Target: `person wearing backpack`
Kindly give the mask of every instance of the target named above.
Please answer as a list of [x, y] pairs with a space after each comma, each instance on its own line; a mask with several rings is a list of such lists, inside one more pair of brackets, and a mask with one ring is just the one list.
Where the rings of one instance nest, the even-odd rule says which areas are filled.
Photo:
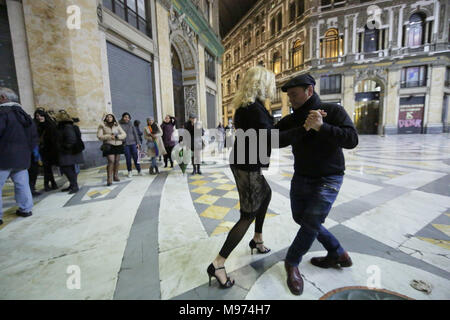
[[58, 132], [58, 142], [59, 164], [61, 171], [69, 179], [69, 187], [62, 189], [63, 192], [69, 191], [69, 194], [73, 194], [79, 191], [79, 187], [77, 181], [78, 172], [77, 167], [84, 162], [82, 151], [84, 150], [84, 144], [81, 138], [81, 133], [78, 126], [74, 125], [73, 118], [64, 110], [60, 110], [56, 116]]

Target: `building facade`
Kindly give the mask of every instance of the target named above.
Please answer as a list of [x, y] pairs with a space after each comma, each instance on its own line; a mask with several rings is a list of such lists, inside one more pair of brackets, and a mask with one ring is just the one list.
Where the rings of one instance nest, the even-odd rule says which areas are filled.
[[389, 1], [377, 0], [277, 0], [258, 2], [224, 39], [225, 52], [223, 58], [222, 86], [223, 90], [223, 120], [226, 124], [233, 119], [231, 101], [247, 68], [260, 64], [276, 73], [277, 91], [275, 99], [265, 104], [277, 120], [292, 111], [286, 94], [282, 92], [279, 87], [294, 76], [308, 72], [316, 78], [316, 91], [323, 101], [340, 103], [352, 118], [360, 134], [440, 133], [449, 131], [450, 121], [448, 108], [450, 91], [450, 62], [449, 47], [450, 3], [445, 0], [416, 1], [412, 0]]
[[[85, 154], [86, 166], [104, 164], [96, 135], [98, 125], [106, 113], [114, 113], [117, 118], [127, 111], [144, 126], [148, 117], [152, 117], [160, 123], [167, 114], [176, 116], [179, 124], [183, 124], [191, 112], [197, 113], [205, 128], [216, 127], [221, 117], [221, 57], [224, 50], [220, 42], [218, 0], [47, 0], [0, 0], [0, 31], [2, 71], [0, 71], [0, 85], [15, 89], [25, 110], [31, 114], [39, 107], [54, 110], [66, 109], [72, 116], [80, 119], [80, 126], [86, 146]], [[7, 68], [2, 68], [5, 61]]]

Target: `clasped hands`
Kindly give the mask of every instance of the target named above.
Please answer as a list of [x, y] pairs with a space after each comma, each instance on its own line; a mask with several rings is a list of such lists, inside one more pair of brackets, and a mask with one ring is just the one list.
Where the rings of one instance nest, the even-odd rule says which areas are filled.
[[317, 131], [319, 131], [323, 123], [323, 117], [326, 117], [327, 113], [324, 111], [320, 109], [316, 110], [310, 110], [307, 118], [303, 126], [306, 130], [307, 131], [313, 129]]

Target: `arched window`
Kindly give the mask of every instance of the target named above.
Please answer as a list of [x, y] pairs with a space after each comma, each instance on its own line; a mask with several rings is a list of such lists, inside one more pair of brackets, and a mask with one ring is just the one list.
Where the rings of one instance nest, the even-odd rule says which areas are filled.
[[343, 39], [339, 37], [338, 30], [336, 29], [330, 29], [325, 33], [325, 37], [321, 40], [321, 58], [330, 58], [337, 57], [342, 54], [342, 45]]
[[230, 68], [231, 64], [231, 59], [230, 54], [227, 54], [226, 59], [226, 68]]
[[302, 46], [300, 40], [297, 40], [294, 44], [292, 51], [292, 67], [296, 70], [300, 68], [300, 67], [303, 63], [303, 44]]
[[235, 79], [236, 85], [236, 90], [240, 89], [239, 88], [239, 83], [240, 77], [239, 73], [236, 77], [236, 81]]
[[227, 83], [227, 94], [230, 95], [231, 93], [231, 80], [228, 80]]
[[281, 71], [281, 56], [278, 51], [273, 54], [273, 69], [272, 69], [275, 74], [279, 74]]
[[411, 16], [409, 20], [408, 41], [408, 46], [419, 46], [423, 44], [424, 43], [425, 23], [425, 15], [422, 13], [416, 13]]

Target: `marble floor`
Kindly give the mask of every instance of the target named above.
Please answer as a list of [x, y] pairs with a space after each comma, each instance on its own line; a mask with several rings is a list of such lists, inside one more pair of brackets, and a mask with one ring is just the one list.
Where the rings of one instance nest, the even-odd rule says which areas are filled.
[[[202, 175], [182, 174], [179, 168], [161, 168], [161, 174], [128, 177], [123, 163], [120, 170], [121, 181], [107, 187], [104, 167], [82, 170], [79, 177], [80, 190], [75, 196], [57, 191], [48, 192], [36, 198], [32, 217], [24, 218], [15, 216], [14, 189], [10, 180], [3, 190], [4, 223], [0, 228], [0, 299], [118, 299], [191, 300], [204, 299], [244, 300], [265, 299], [300, 300], [319, 299], [331, 291], [347, 287], [360, 286], [388, 290], [413, 299], [430, 300], [450, 298], [450, 134], [433, 135], [361, 136], [359, 146], [353, 150], [345, 150], [347, 170], [342, 188], [324, 225], [337, 237], [353, 259], [354, 266], [343, 269], [318, 269], [309, 262], [311, 257], [325, 254], [324, 248], [316, 241], [299, 266], [305, 282], [304, 293], [300, 296], [291, 295], [287, 287], [283, 261], [288, 248], [299, 228], [291, 217], [289, 197], [290, 180], [293, 173], [293, 158], [289, 147], [273, 153], [271, 168], [265, 174], [273, 193], [264, 227], [264, 243], [273, 250], [267, 255], [251, 254], [248, 244], [253, 234], [253, 225], [226, 262], [227, 273], [237, 281], [233, 288], [223, 291], [214, 279], [209, 287], [206, 268], [218, 253], [230, 229], [239, 218], [239, 200], [233, 176], [227, 164], [227, 157], [209, 149], [205, 153]], [[415, 289], [412, 281], [422, 281], [431, 289], [427, 292]], [[58, 177], [59, 186], [67, 186], [66, 178]], [[37, 186], [42, 188], [41, 176]]]

